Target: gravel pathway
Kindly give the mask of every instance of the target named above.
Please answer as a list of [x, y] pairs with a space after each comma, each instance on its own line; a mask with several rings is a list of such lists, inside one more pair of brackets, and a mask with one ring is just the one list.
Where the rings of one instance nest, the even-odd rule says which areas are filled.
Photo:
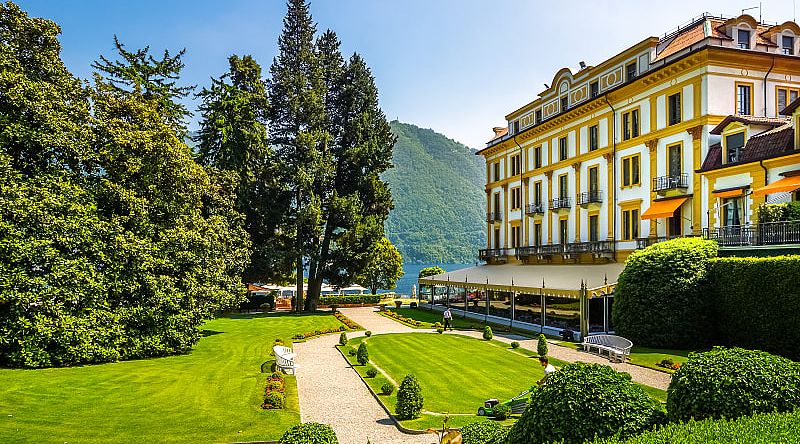
[[[363, 382], [334, 346], [338, 343], [338, 335], [331, 334], [293, 345], [298, 355], [295, 362], [300, 366], [296, 371], [300, 403], [301, 422], [316, 422], [330, 424], [334, 429], [341, 444], [365, 444], [369, 438], [371, 444], [429, 444], [435, 442], [435, 435], [408, 435], [398, 430], [391, 419], [372, 396]], [[350, 318], [366, 327], [373, 328], [370, 322], [362, 322], [354, 316]], [[386, 319], [380, 316], [372, 315], [377, 318]]]
[[[401, 432], [377, 401], [373, 397], [364, 383], [337, 350], [338, 336], [332, 334], [295, 344], [297, 369], [297, 380], [300, 403], [301, 422], [316, 422], [330, 424], [334, 429], [341, 444], [365, 444], [368, 438], [372, 444], [430, 444], [436, 441], [435, 435], [411, 435]], [[671, 376], [665, 373], [624, 363], [612, 363], [602, 357], [549, 343], [550, 355], [561, 360], [570, 362], [579, 361], [609, 365], [618, 370], [629, 373], [634, 381], [666, 390]], [[432, 330], [414, 329], [377, 314], [373, 307], [345, 308], [340, 310], [349, 318], [375, 334], [386, 333], [412, 333], [431, 334]], [[535, 351], [538, 341], [511, 334], [496, 332], [494, 338], [503, 342], [519, 341], [521, 347]], [[483, 333], [475, 331], [455, 331], [451, 333], [480, 338]], [[364, 334], [359, 332], [348, 335], [354, 337]]]

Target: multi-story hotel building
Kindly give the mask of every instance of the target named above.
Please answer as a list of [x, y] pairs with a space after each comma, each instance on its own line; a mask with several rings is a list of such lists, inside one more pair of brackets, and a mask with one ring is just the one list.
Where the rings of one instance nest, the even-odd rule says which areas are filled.
[[[478, 255], [489, 265], [421, 280], [421, 284], [445, 286], [444, 305], [464, 303], [464, 311], [495, 317], [523, 326], [587, 332], [614, 330], [610, 314], [614, 283], [629, 253], [669, 237], [705, 235], [723, 240], [722, 245], [752, 244], [763, 235], [756, 233], [757, 209], [763, 203], [791, 200], [800, 182], [793, 172], [800, 169], [794, 121], [780, 113], [793, 114], [800, 91], [800, 27], [794, 22], [772, 25], [759, 23], [748, 14], [729, 19], [704, 15], [662, 37], [646, 39], [594, 66], [560, 69], [539, 96], [506, 116], [506, 126], [494, 128], [494, 136], [478, 154], [486, 159], [486, 213], [487, 245]], [[581, 300], [573, 304], [563, 298]]]

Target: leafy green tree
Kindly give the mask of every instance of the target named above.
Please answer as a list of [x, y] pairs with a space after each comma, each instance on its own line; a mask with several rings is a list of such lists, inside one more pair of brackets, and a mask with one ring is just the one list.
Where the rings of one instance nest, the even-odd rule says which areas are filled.
[[245, 280], [280, 282], [292, 273], [292, 259], [284, 254], [286, 244], [292, 240], [280, 235], [283, 231], [279, 229], [281, 209], [289, 206], [286, 194], [281, 192], [275, 169], [275, 159], [267, 141], [267, 119], [269, 103], [260, 65], [249, 55], [242, 57], [233, 54], [229, 59], [229, 71], [217, 79], [212, 79], [212, 87], [203, 89], [197, 96], [203, 101], [200, 107], [201, 119], [198, 138], [200, 162], [205, 165], [237, 172], [239, 179], [236, 204], [238, 211], [245, 215], [245, 226], [253, 244], [250, 257], [250, 264], [245, 272]]
[[271, 143], [276, 153], [285, 194], [289, 196], [281, 226], [296, 237], [293, 245], [286, 245], [285, 255], [295, 257], [299, 291], [305, 258], [308, 262], [309, 297], [302, 306], [306, 309], [316, 308], [323, 279], [335, 284], [348, 283], [365, 264], [369, 248], [383, 236], [383, 224], [392, 205], [388, 187], [380, 178], [380, 174], [391, 166], [391, 151], [394, 141], [388, 123], [378, 105], [377, 90], [370, 72], [361, 58], [355, 54], [347, 63], [343, 62], [335, 33], [328, 31], [314, 42], [315, 27], [305, 0], [290, 0], [282, 34], [279, 40], [279, 52], [270, 69], [269, 91], [271, 103], [269, 117]]
[[372, 250], [368, 253], [370, 257], [363, 269], [356, 277], [356, 283], [365, 287], [370, 288], [372, 294], [377, 294], [377, 289], [392, 289], [396, 287], [396, 281], [403, 276], [402, 263], [402, 258], [399, 252], [391, 243], [388, 239], [384, 238], [374, 244]]
[[418, 278], [422, 278], [426, 277], [433, 276], [440, 274], [444, 274], [446, 271], [442, 268], [439, 266], [431, 266], [433, 267], [428, 267], [421, 269], [418, 275]]
[[86, 160], [91, 157], [89, 152], [91, 133], [89, 125], [89, 105], [87, 93], [81, 82], [66, 69], [60, 57], [61, 46], [58, 40], [61, 28], [51, 21], [28, 17], [17, 5], [11, 2], [0, 3], [0, 146], [7, 153], [12, 166], [26, 176], [48, 171], [68, 169], [74, 172], [81, 172], [87, 167]]

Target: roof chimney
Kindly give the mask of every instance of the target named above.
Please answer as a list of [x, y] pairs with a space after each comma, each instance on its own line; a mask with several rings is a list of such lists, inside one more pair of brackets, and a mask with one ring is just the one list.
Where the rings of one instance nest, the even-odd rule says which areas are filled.
[[507, 128], [503, 127], [493, 127], [493, 129], [495, 137], [497, 137], [507, 130]]

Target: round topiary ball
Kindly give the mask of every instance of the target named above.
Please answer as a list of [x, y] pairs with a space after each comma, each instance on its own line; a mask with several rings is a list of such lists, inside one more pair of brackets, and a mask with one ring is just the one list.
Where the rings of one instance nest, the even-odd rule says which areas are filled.
[[566, 365], [548, 377], [547, 383], [534, 389], [529, 406], [509, 433], [509, 444], [536, 444], [563, 440], [566, 444], [579, 442], [596, 437], [608, 437], [619, 433], [622, 438], [644, 431], [664, 421], [664, 413], [659, 402], [647, 395], [642, 388], [632, 383], [630, 374], [618, 372], [606, 365], [579, 363]]
[[502, 425], [499, 422], [489, 420], [485, 421], [481, 421], [468, 424], [461, 428], [462, 438], [462, 444], [505, 444], [505, 439], [509, 432], [510, 428]]
[[668, 390], [667, 409], [670, 420], [681, 420], [725, 417], [731, 419], [760, 412], [791, 411], [800, 406], [800, 364], [785, 358], [758, 351], [735, 348], [716, 347], [709, 352], [691, 353], [688, 360], [674, 373]]
[[338, 440], [336, 435], [332, 428], [328, 424], [310, 423], [304, 423], [295, 426], [286, 431], [282, 436], [279, 442], [281, 444], [338, 444]]

